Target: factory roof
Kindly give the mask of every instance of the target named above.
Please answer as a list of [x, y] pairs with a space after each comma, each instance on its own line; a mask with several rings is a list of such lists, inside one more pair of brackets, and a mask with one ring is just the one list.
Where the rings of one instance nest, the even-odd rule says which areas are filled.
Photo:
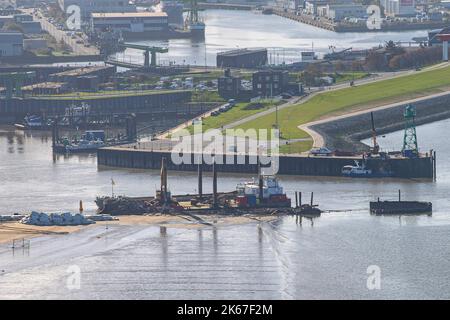
[[84, 67], [76, 69], [64, 71], [59, 73], [52, 74], [52, 76], [79, 76], [86, 75], [93, 72], [99, 71], [105, 69], [113, 68], [115, 67], [107, 66], [91, 66], [89, 67]]
[[222, 52], [219, 52], [218, 55], [225, 56], [236, 56], [246, 54], [251, 54], [251, 53], [267, 51], [267, 49], [265, 48], [242, 48], [244, 49], [239, 49]]
[[92, 13], [92, 18], [137, 18], [156, 17], [167, 17], [167, 13], [163, 12], [124, 12], [120, 13]]
[[39, 83], [22, 87], [22, 90], [31, 90], [39, 88], [42, 89], [58, 89], [63, 87], [67, 85], [67, 83], [59, 82], [41, 82], [43, 83]]

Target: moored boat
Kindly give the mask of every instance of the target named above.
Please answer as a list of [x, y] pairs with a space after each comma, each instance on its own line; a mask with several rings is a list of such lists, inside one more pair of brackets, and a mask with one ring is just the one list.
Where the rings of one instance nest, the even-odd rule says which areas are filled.
[[341, 172], [343, 176], [350, 177], [374, 178], [379, 177], [388, 177], [392, 176], [392, 172], [388, 171], [378, 171], [376, 172], [370, 168], [367, 167], [364, 161], [361, 161], [361, 165], [358, 160], [357, 162], [355, 159], [355, 165], [346, 165], [342, 168]]

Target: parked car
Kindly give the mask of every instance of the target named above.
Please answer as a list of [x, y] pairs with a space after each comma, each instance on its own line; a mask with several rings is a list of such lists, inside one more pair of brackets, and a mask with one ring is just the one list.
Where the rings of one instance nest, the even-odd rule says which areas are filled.
[[325, 147], [321, 147], [321, 148], [312, 149], [309, 153], [315, 156], [328, 156], [332, 155], [333, 152], [329, 149]]

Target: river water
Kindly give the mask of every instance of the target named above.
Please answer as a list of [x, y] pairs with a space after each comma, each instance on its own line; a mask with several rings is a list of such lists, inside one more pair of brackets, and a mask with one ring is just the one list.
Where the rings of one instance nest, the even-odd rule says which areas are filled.
[[[98, 227], [63, 237], [44, 237], [33, 239], [30, 251], [12, 251], [5, 245], [0, 247], [0, 298], [277, 298], [284, 299], [309, 298], [450, 298], [450, 284], [448, 272], [450, 265], [450, 164], [446, 160], [450, 155], [450, 148], [446, 140], [438, 136], [450, 125], [450, 119], [418, 127], [418, 139], [422, 150], [436, 149], [438, 158], [438, 182], [388, 179], [381, 181], [374, 179], [319, 178], [282, 176], [280, 181], [292, 198], [294, 191], [314, 192], [316, 201], [323, 210], [345, 210], [341, 212], [326, 213], [312, 222], [304, 219], [301, 225], [294, 218], [288, 217], [269, 223], [255, 223], [198, 230], [168, 228], [167, 234], [161, 234], [158, 226], [111, 226], [108, 230]], [[154, 194], [159, 178], [157, 171], [97, 168], [95, 156], [52, 157], [50, 138], [38, 133], [29, 134], [5, 129], [0, 133], [0, 201], [2, 213], [25, 212], [32, 210], [76, 210], [81, 198], [90, 212], [95, 208], [93, 201], [96, 194], [109, 194], [111, 176], [116, 182], [115, 193], [136, 196]], [[372, 217], [367, 210], [369, 201], [378, 197], [395, 199], [400, 187], [404, 198], [433, 201], [433, 216]], [[195, 192], [196, 177], [194, 173], [170, 172], [169, 186], [173, 194]], [[381, 271], [381, 290], [368, 290], [366, 286], [368, 266], [377, 265]], [[74, 265], [81, 269], [82, 284], [79, 290], [68, 290], [66, 269]], [[379, 138], [380, 145], [386, 149], [400, 149], [403, 133], [397, 132]], [[219, 190], [231, 190], [245, 176], [219, 174]], [[206, 177], [204, 181], [206, 191], [211, 191], [211, 177]]]
[[[300, 52], [315, 50], [319, 55], [330, 52], [330, 45], [339, 50], [351, 47], [355, 49], [365, 49], [384, 44], [390, 40], [406, 42], [410, 42], [413, 37], [422, 37], [428, 34], [424, 31], [388, 32], [349, 33], [336, 33], [294, 21], [274, 15], [268, 15], [247, 11], [219, 10], [213, 9], [202, 12], [206, 24], [205, 41], [186, 39], [172, 39], [168, 41], [137, 41], [144, 44], [169, 47], [169, 53], [158, 55], [159, 63], [164, 64], [171, 62], [182, 64], [205, 65], [205, 54], [207, 66], [216, 66], [216, 52], [240, 48], [264, 47], [269, 49], [269, 63], [278, 64], [284, 62], [289, 63], [300, 61]], [[128, 49], [122, 54], [117, 54], [118, 58], [127, 62], [138, 63], [143, 63], [142, 50]]]
[[[437, 181], [356, 179], [280, 176], [281, 182], [290, 197], [294, 197], [294, 191], [302, 191], [305, 198], [314, 191], [315, 201], [324, 210], [340, 210], [323, 214], [313, 221], [303, 219], [301, 224], [293, 218], [287, 217], [268, 223], [253, 223], [198, 229], [169, 228], [163, 234], [157, 226], [124, 226], [94, 227], [62, 237], [41, 237], [32, 239], [30, 249], [12, 251], [8, 244], [0, 245], [0, 298], [172, 299], [189, 298], [241, 299], [356, 298], [450, 298], [450, 198], [450, 147], [443, 135], [450, 124], [450, 119], [418, 127], [419, 144], [422, 151], [437, 150]], [[93, 212], [95, 195], [111, 195], [111, 177], [116, 183], [114, 193], [132, 196], [154, 195], [159, 179], [159, 171], [98, 168], [95, 155], [52, 156], [50, 135], [40, 132], [26, 133], [3, 127], [0, 131], [0, 214], [25, 213], [32, 210], [47, 211], [77, 211], [79, 200], [83, 200], [86, 212]], [[313, 40], [315, 49], [324, 53], [331, 44], [340, 47], [369, 47], [390, 39], [407, 41], [423, 32], [352, 34], [336, 34], [274, 16], [262, 16], [250, 12], [207, 10], [206, 48], [208, 64], [214, 64], [215, 52], [233, 47], [281, 47], [302, 50], [310, 49]], [[372, 217], [367, 210], [369, 201], [378, 198], [395, 199], [400, 188], [405, 199], [433, 201], [433, 216]], [[194, 44], [187, 40], [171, 40], [169, 58], [180, 63], [192, 56], [204, 57], [205, 48], [202, 43]], [[196, 192], [197, 179], [195, 173], [169, 172], [169, 187], [173, 194]], [[219, 191], [228, 191], [248, 176], [219, 173]], [[393, 150], [401, 149], [402, 133], [397, 132], [378, 138], [383, 149]], [[380, 268], [381, 289], [369, 290], [367, 284], [369, 266]], [[81, 271], [81, 287], [70, 290], [67, 284], [69, 273], [75, 267]], [[212, 191], [211, 176], [204, 177], [204, 192]], [[297, 59], [297, 52], [285, 61]]]

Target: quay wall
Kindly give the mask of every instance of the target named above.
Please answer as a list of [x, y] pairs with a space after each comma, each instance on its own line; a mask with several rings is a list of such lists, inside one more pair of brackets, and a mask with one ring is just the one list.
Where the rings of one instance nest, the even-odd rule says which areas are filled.
[[[170, 151], [150, 150], [143, 150], [128, 148], [111, 148], [103, 148], [97, 151], [97, 160], [99, 166], [145, 169], [160, 169], [161, 165], [161, 158], [166, 157], [169, 170], [186, 171], [197, 171], [198, 168], [193, 159], [199, 157], [195, 154], [189, 154], [190, 160], [190, 164], [175, 164], [172, 160]], [[279, 169], [278, 174], [287, 175], [330, 176], [341, 176], [341, 170], [344, 165], [354, 165], [354, 161], [360, 159], [355, 157], [313, 157], [289, 155], [281, 155], [279, 158]], [[371, 159], [367, 160], [367, 166], [375, 171], [381, 168], [393, 170], [395, 177], [404, 178], [420, 178], [433, 179], [433, 167], [432, 156], [428, 156], [414, 159], [402, 158], [392, 158], [385, 161], [378, 159]], [[234, 156], [234, 161], [225, 161], [221, 164], [217, 164], [217, 170], [221, 172], [240, 173], [257, 174], [258, 170], [256, 156], [250, 156], [246, 155], [244, 164], [238, 164], [236, 156]], [[212, 170], [210, 165], [203, 165], [205, 171]]]
[[[359, 152], [368, 151], [369, 147], [359, 141], [363, 139], [371, 137], [371, 122], [370, 111], [358, 115], [346, 117], [312, 126], [311, 129], [321, 134], [324, 139], [326, 146], [332, 149], [337, 149], [345, 151], [357, 151]], [[422, 99], [411, 104], [416, 107], [416, 114], [415, 123], [419, 125], [445, 119], [450, 118], [450, 92], [440, 96]], [[404, 109], [407, 103], [399, 103], [397, 106], [373, 111], [375, 127], [378, 135], [401, 130], [404, 128]], [[402, 141], [398, 141], [398, 151], [402, 146]]]
[[281, 9], [273, 8], [272, 9], [273, 14], [296, 21], [324, 29], [340, 33], [347, 32], [386, 32], [395, 31], [418, 30], [424, 30], [444, 28], [447, 24], [442, 22], [438, 22], [408, 23], [395, 23], [383, 24], [380, 29], [368, 29], [365, 23], [359, 24], [346, 24], [337, 22], [333, 22], [322, 19], [323, 20], [315, 20], [312, 16], [303, 14], [301, 15], [297, 15], [291, 11], [285, 11]]
[[90, 114], [99, 115], [134, 113], [138, 114], [145, 113], [153, 113], [161, 115], [177, 114], [178, 111], [189, 112], [188, 107], [184, 107], [184, 110], [178, 110], [191, 99], [191, 91], [175, 91], [177, 92], [128, 95], [118, 96], [103, 96], [80, 98], [75, 97], [71, 98], [64, 97], [58, 98], [44, 98], [32, 97], [26, 98], [0, 99], [0, 118], [7, 123], [12, 120], [17, 121], [21, 120], [28, 114], [51, 116], [61, 116], [65, 114], [65, 109], [74, 104], [80, 105], [83, 102], [90, 106]]

